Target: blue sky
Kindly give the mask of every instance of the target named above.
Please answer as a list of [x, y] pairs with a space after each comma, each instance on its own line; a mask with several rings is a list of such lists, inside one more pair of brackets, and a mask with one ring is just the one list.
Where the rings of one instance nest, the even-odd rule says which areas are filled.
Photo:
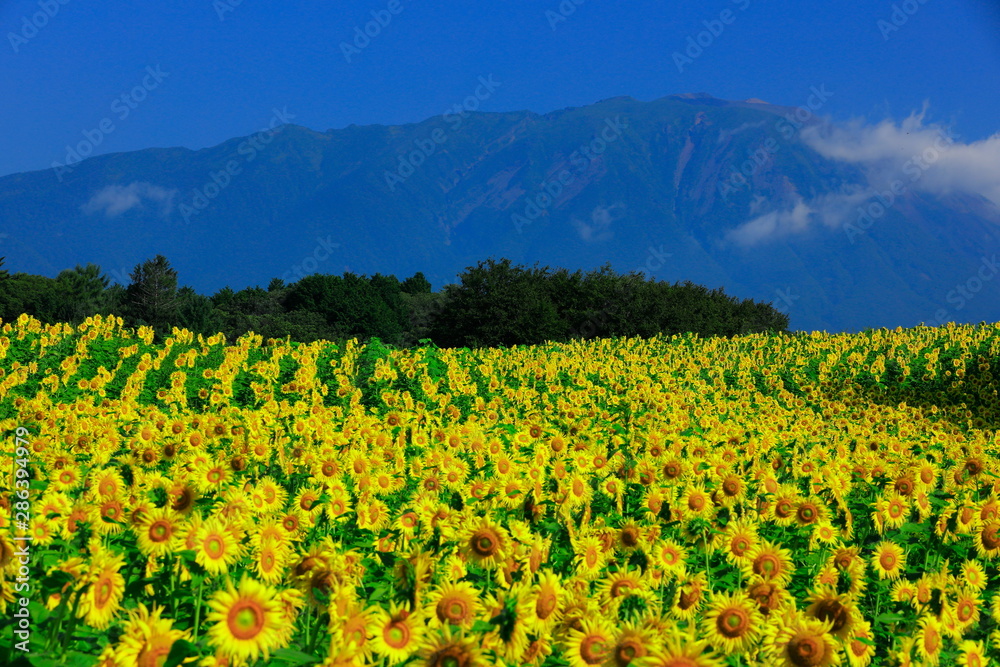
[[[291, 1], [277, 5], [251, 0], [177, 0], [167, 3], [109, 0], [97, 4], [77, 0], [5, 1], [0, 4], [0, 120], [0, 175], [44, 168], [65, 159], [66, 148], [89, 136], [101, 139], [94, 154], [173, 146], [201, 148], [256, 131], [267, 123], [275, 108], [287, 110], [294, 122], [320, 131], [349, 125], [417, 122], [442, 113], [475, 92], [479, 77], [493, 76], [500, 86], [480, 108], [485, 111], [530, 110], [542, 113], [625, 94], [645, 101], [684, 92], [706, 92], [724, 99], [756, 98], [793, 107], [806, 102], [811, 87], [823, 85], [834, 94], [821, 111], [836, 119], [901, 120], [929, 101], [927, 120], [952, 126], [964, 142], [984, 139], [1000, 131], [1000, 13], [995, 2], [980, 0], [839, 1], [835, 3], [749, 0], [716, 0], [678, 4], [638, 0], [625, 4], [594, 0], [507, 0], [501, 3], [435, 3], [404, 0]], [[372, 13], [391, 19], [365, 47], [346, 56], [342, 47], [373, 19]], [[712, 28], [701, 37], [702, 51], [678, 68], [675, 55]]]

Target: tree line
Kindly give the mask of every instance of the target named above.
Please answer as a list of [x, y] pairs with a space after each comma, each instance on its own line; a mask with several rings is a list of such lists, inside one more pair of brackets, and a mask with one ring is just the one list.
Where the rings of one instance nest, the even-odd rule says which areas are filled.
[[250, 331], [269, 338], [303, 342], [376, 338], [394, 346], [409, 347], [428, 340], [441, 347], [513, 346], [594, 338], [669, 335], [690, 332], [706, 337], [787, 331], [788, 317], [768, 304], [728, 296], [720, 289], [711, 290], [689, 282], [671, 284], [644, 278], [641, 273], [617, 274], [607, 265], [589, 272], [514, 265], [509, 259], [487, 260], [465, 270], [456, 282], [435, 293], [421, 271], [402, 281], [391, 275], [313, 274], [289, 284], [275, 277], [265, 290], [258, 286], [235, 291], [227, 287], [208, 297], [189, 287], [178, 287], [178, 275], [165, 257], [159, 255], [136, 266], [126, 286], [114, 283], [94, 263], [65, 270], [55, 278], [0, 270], [0, 317], [10, 322], [24, 312], [46, 323], [78, 323], [95, 314], [121, 316], [128, 326], [151, 326], [160, 341], [176, 327], [207, 335], [223, 332], [230, 341]]

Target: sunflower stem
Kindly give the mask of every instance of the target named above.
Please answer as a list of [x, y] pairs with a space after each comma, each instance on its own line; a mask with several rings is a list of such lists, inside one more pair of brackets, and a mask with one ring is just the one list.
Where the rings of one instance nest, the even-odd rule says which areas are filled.
[[195, 613], [194, 636], [193, 634], [194, 643], [197, 643], [200, 626], [200, 612], [202, 599], [203, 579], [199, 580], [197, 595], [195, 599]]

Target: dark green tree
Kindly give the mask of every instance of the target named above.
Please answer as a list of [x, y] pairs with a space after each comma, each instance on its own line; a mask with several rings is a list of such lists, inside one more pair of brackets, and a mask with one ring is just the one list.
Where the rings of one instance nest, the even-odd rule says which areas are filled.
[[126, 304], [131, 323], [135, 325], [145, 324], [152, 327], [159, 336], [164, 336], [170, 333], [170, 329], [178, 320], [177, 272], [170, 265], [168, 260], [162, 254], [157, 256], [136, 266], [130, 276], [131, 281], [126, 290]]

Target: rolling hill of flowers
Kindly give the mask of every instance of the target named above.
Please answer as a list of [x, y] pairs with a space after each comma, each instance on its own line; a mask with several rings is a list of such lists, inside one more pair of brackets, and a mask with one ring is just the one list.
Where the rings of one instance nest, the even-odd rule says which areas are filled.
[[1000, 657], [1000, 425], [1000, 324], [830, 334], [597, 340], [508, 349], [392, 349], [378, 342], [295, 344], [248, 335], [234, 342], [177, 330], [160, 345], [150, 329], [126, 330], [116, 318], [47, 326], [25, 316], [0, 330], [0, 410], [5, 452], [0, 500], [0, 662], [39, 665], [413, 665], [447, 667], [502, 664], [622, 667], [983, 665]]

